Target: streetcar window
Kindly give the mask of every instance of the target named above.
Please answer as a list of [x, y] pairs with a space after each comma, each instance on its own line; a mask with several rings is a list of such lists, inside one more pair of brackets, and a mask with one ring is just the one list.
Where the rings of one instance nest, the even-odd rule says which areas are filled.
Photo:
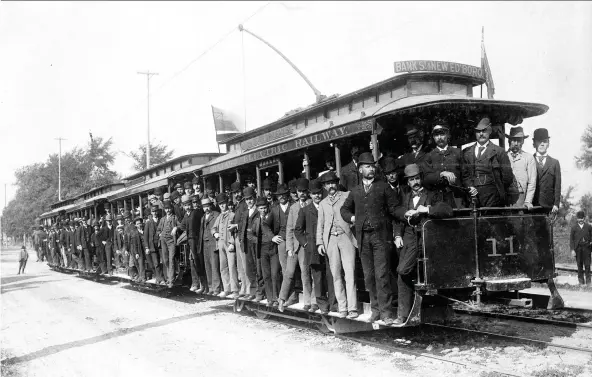
[[441, 82], [441, 94], [447, 94], [462, 95], [466, 96], [467, 94], [467, 86], [468, 85], [464, 84], [445, 82]]
[[437, 94], [438, 94], [438, 82], [434, 81], [408, 81], [409, 90], [409, 94], [412, 95]]

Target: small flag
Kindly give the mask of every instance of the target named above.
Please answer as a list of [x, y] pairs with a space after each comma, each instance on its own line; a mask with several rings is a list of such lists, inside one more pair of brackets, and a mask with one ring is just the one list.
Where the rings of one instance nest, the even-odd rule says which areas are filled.
[[216, 107], [212, 106], [212, 111], [216, 133], [216, 140], [218, 144], [223, 143], [230, 138], [237, 135], [241, 133], [234, 120], [232, 120], [232, 116], [220, 109]]
[[486, 80], [488, 99], [493, 99], [495, 92], [495, 88], [492, 76], [485, 49], [484, 40], [484, 28], [482, 28], [482, 32], [481, 55], [481, 66], [486, 76]]

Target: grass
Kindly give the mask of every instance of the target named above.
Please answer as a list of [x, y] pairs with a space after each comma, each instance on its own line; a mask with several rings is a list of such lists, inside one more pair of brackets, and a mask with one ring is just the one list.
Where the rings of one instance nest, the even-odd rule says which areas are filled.
[[571, 257], [571, 251], [569, 245], [570, 228], [569, 225], [561, 226], [556, 223], [553, 229], [554, 245], [555, 263], [575, 263], [575, 258]]

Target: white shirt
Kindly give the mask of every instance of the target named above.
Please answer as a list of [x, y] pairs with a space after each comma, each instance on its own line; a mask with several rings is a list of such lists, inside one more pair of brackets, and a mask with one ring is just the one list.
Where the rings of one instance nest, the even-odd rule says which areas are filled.
[[280, 203], [280, 206], [283, 212], [285, 212], [287, 210], [289, 203], [283, 204]]
[[448, 147], [448, 144], [445, 148], [441, 148], [438, 146], [436, 146], [439, 151], [442, 152], [447, 151]]
[[423, 144], [419, 146], [418, 147], [416, 150], [412, 150], [412, 151], [414, 155], [414, 157], [417, 157], [418, 153], [420, 152], [423, 147]]
[[485, 147], [485, 149], [483, 149], [482, 154], [486, 152], [485, 151], [489, 145], [490, 143], [489, 139], [484, 145], [481, 145], [477, 142], [475, 145], [475, 157], [477, 157], [479, 153], [479, 147]]
[[249, 211], [249, 217], [252, 216], [252, 215], [256, 209], [256, 207], [254, 206], [250, 208]]
[[581, 230], [582, 229], [583, 229], [584, 224], [580, 224], [582, 225], [578, 224]]
[[538, 152], [536, 152], [536, 162], [539, 163], [539, 158], [542, 157], [543, 157], [542, 162], [543, 166], [546, 162], [547, 154], [545, 154], [543, 155]]
[[313, 202], [313, 204], [318, 211], [319, 208], [319, 204]]

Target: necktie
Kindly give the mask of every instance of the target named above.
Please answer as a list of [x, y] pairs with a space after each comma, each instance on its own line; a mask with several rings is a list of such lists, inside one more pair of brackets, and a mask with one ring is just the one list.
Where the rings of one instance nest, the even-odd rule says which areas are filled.
[[541, 167], [545, 166], [544, 165], [543, 163], [544, 157], [545, 156], [538, 156], [537, 159], [538, 157], [538, 162]]
[[479, 146], [478, 149], [478, 153], [477, 158], [478, 160], [481, 156], [485, 148], [484, 146]]
[[364, 188], [366, 193], [369, 191], [370, 185], [368, 185], [364, 184]]

